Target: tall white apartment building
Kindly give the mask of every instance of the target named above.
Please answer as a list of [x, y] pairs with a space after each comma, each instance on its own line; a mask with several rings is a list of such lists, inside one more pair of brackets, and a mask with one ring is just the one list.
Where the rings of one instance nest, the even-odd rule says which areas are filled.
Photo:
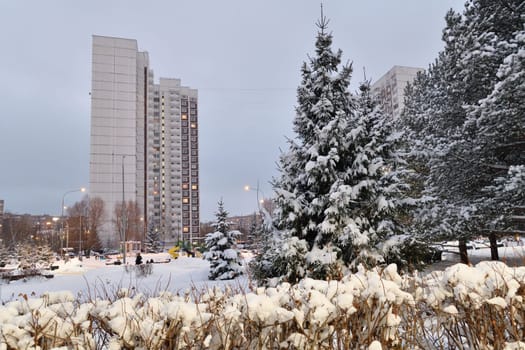
[[98, 235], [101, 244], [106, 247], [117, 247], [122, 239], [117, 231], [115, 206], [124, 200], [137, 202], [144, 228], [150, 226], [160, 231], [164, 240], [190, 239], [199, 233], [199, 202], [197, 90], [181, 86], [179, 79], [160, 79], [159, 85], [153, 83], [153, 72], [149, 65], [148, 53], [139, 51], [136, 40], [93, 35], [92, 60], [90, 180], [89, 197], [101, 197], [105, 204], [104, 224]]
[[374, 97], [378, 99], [383, 108], [384, 112], [390, 115], [393, 119], [397, 119], [400, 115], [404, 106], [404, 90], [407, 84], [413, 81], [417, 75], [417, 73], [424, 70], [423, 68], [400, 66], [397, 65], [392, 68], [378, 80], [372, 84], [372, 93]]
[[148, 98], [147, 139], [147, 211], [154, 227], [159, 227], [162, 232], [169, 233], [168, 240], [191, 240], [199, 234], [199, 167], [197, 90], [181, 86], [180, 79], [170, 79], [160, 78], [160, 82], [150, 87], [151, 92]]

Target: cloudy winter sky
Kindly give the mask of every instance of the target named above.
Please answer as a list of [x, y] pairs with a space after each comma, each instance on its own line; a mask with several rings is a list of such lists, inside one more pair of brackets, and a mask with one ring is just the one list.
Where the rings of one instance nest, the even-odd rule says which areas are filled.
[[[315, 24], [320, 12], [320, 0], [147, 1], [15, 1], [0, 2], [0, 105], [0, 200], [4, 198], [7, 212], [58, 215], [62, 196], [66, 191], [89, 185], [90, 90], [91, 80], [91, 38], [93, 34], [137, 39], [140, 50], [148, 51], [156, 79], [160, 76], [182, 78], [183, 84], [199, 89], [200, 127], [202, 220], [212, 219], [218, 199], [222, 198], [231, 214], [248, 214], [256, 208], [256, 192], [243, 192], [244, 184], [256, 185], [258, 180], [265, 195], [270, 197], [272, 190], [268, 183], [277, 173], [275, 164], [281, 148], [286, 148], [285, 136], [293, 137], [292, 124], [301, 64], [314, 50]], [[365, 66], [368, 78], [377, 79], [394, 65], [427, 66], [442, 47], [440, 38], [446, 12], [450, 7], [460, 11], [464, 2], [459, 0], [375, 0], [324, 1], [325, 15], [329, 18], [336, 48], [342, 48], [344, 59], [354, 63], [353, 89], [362, 77]], [[72, 194], [66, 198], [73, 203], [77, 198]]]

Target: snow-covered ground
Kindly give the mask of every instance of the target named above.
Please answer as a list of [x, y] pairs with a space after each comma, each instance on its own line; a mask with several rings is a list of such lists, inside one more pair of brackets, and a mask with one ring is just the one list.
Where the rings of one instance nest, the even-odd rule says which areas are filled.
[[[103, 297], [106, 293], [110, 295], [120, 288], [134, 288], [147, 295], [152, 295], [161, 290], [167, 290], [175, 293], [182, 292], [193, 287], [200, 290], [219, 285], [231, 284], [234, 289], [238, 287], [247, 290], [249, 282], [245, 275], [230, 281], [212, 281], [208, 280], [209, 262], [201, 258], [192, 258], [182, 256], [175, 260], [171, 259], [169, 263], [153, 263], [153, 272], [150, 276], [141, 277], [132, 272], [126, 272], [125, 265], [106, 265], [114, 260], [99, 260], [92, 257], [81, 261], [72, 258], [69, 262], [59, 261], [53, 264], [59, 266], [58, 270], [53, 271], [54, 277], [50, 279], [39, 277], [9, 282], [0, 280], [0, 302], [4, 302], [17, 299], [22, 295], [39, 297], [46, 292], [63, 291], [70, 291], [76, 295], [80, 293], [84, 296]], [[525, 246], [508, 246], [499, 248], [500, 259], [510, 266], [520, 266], [525, 265]], [[485, 260], [490, 260], [490, 249], [486, 247], [478, 247], [468, 251], [472, 264]], [[441, 270], [459, 260], [459, 255], [453, 252], [443, 254], [443, 264], [436, 264], [435, 269]], [[171, 257], [166, 253], [158, 254], [143, 254], [143, 262], [152, 259], [157, 262], [165, 261]], [[129, 266], [134, 266], [134, 256], [129, 256], [127, 262]], [[246, 261], [250, 259], [248, 254]], [[446, 248], [450, 251], [455, 249]]]
[[[136, 276], [135, 272], [126, 272], [125, 265], [106, 265], [107, 260], [99, 260], [92, 257], [81, 261], [75, 258], [66, 263], [62, 260], [55, 263], [59, 268], [53, 272], [55, 277], [49, 279], [41, 277], [9, 282], [0, 282], [0, 301], [6, 301], [18, 299], [20, 295], [39, 296], [48, 291], [70, 291], [76, 295], [80, 293], [84, 296], [101, 297], [107, 292], [110, 296], [115, 291], [121, 288], [134, 288], [147, 295], [163, 290], [174, 292], [184, 292], [187, 288], [195, 287], [199, 290], [218, 285], [230, 284], [234, 287], [246, 288], [248, 279], [242, 277], [229, 281], [208, 281], [209, 262], [200, 258], [180, 257], [167, 263], [152, 263], [153, 270], [151, 275], [143, 277]], [[143, 254], [143, 262], [152, 259], [159, 262], [169, 259], [169, 254]], [[134, 257], [129, 257], [127, 262], [128, 266], [134, 266]]]
[[[499, 247], [498, 250], [500, 260], [511, 266], [520, 266], [525, 265], [525, 244], [524, 246], [521, 240], [520, 244], [513, 242], [505, 242], [504, 246]], [[468, 253], [469, 258], [473, 264], [475, 264], [481, 261], [490, 260], [491, 256], [490, 248], [488, 243], [471, 242], [468, 246]], [[442, 261], [459, 262], [459, 251], [457, 247], [457, 242], [452, 242], [444, 248], [445, 250], [442, 254]]]

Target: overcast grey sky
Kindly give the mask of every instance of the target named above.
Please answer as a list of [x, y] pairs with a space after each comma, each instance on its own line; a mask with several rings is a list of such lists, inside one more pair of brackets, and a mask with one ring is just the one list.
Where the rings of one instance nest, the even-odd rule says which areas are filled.
[[[90, 90], [91, 80], [91, 38], [93, 34], [137, 39], [140, 50], [148, 51], [155, 76], [181, 78], [183, 84], [199, 90], [202, 220], [213, 219], [217, 201], [222, 197], [230, 214], [247, 214], [256, 210], [256, 193], [242, 191], [245, 184], [256, 185], [258, 179], [264, 195], [271, 196], [272, 190], [269, 181], [277, 175], [276, 166], [280, 148], [286, 149], [285, 136], [293, 137], [292, 125], [301, 65], [313, 51], [316, 32], [315, 24], [320, 12], [320, 0], [130, 1], [93, 0], [89, 1], [0, 1], [0, 198], [5, 200], [6, 210], [14, 213], [59, 214], [62, 196], [66, 191], [89, 185]], [[344, 61], [352, 61], [354, 66], [353, 89], [363, 76], [362, 69], [366, 66], [367, 78], [377, 79], [394, 65], [427, 67], [442, 47], [441, 36], [446, 11], [451, 7], [461, 11], [463, 0], [361, 0], [325, 1], [324, 10], [334, 37], [334, 48], [342, 48]], [[71, 193], [65, 201], [73, 202], [79, 198]]]

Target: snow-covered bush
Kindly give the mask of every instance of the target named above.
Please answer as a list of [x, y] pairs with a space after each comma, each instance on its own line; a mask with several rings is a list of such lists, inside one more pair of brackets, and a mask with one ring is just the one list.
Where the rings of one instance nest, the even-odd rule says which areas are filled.
[[153, 272], [153, 264], [149, 263], [145, 263], [147, 264], [133, 265], [125, 265], [125, 271], [128, 273], [132, 273], [138, 278], [142, 278], [151, 275]]
[[376, 349], [522, 349], [525, 330], [525, 267], [513, 268], [497, 262], [483, 262], [474, 267], [458, 264], [441, 271], [420, 275], [399, 275], [394, 263], [384, 268], [366, 269], [360, 266], [356, 273], [344, 276], [340, 281], [325, 281], [306, 278], [295, 284], [283, 283], [271, 287], [242, 292], [226, 287], [215, 287], [205, 291], [190, 290], [182, 296], [163, 291], [148, 297], [130, 289], [119, 289], [111, 297], [80, 301], [69, 292], [45, 294], [38, 298], [23, 297], [0, 306], [0, 349], [54, 349], [58, 348], [105, 349]]

